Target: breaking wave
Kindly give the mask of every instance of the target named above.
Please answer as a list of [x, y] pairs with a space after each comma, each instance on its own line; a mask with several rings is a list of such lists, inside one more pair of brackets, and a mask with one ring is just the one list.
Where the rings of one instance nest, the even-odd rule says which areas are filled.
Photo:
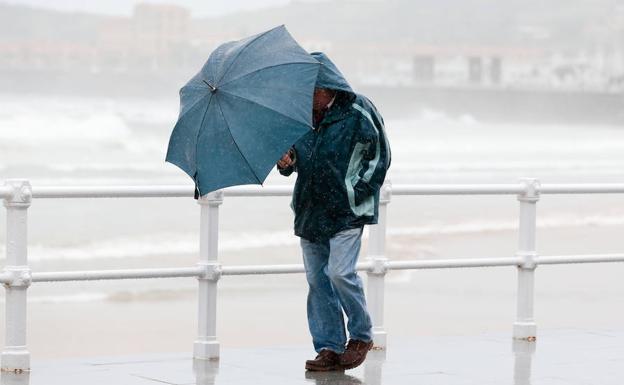
[[59, 142], [63, 144], [103, 142], [117, 142], [125, 140], [131, 132], [120, 117], [114, 114], [103, 113], [84, 116], [72, 117], [61, 114], [48, 113], [44, 115], [40, 114], [29, 114], [13, 115], [0, 120], [0, 141], [16, 144], [39, 144], [43, 142]]

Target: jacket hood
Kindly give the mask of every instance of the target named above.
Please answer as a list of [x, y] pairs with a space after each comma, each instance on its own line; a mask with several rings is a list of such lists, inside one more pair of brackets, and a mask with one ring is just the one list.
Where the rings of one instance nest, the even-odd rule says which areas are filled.
[[320, 88], [330, 89], [354, 93], [353, 89], [351, 87], [340, 71], [332, 61], [322, 52], [314, 52], [309, 54], [321, 64], [318, 75], [315, 87]]

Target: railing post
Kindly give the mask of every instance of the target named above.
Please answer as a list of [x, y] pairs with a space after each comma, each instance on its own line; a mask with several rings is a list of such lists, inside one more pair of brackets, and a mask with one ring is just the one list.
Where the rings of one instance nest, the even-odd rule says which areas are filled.
[[10, 282], [5, 284], [6, 297], [5, 306], [5, 344], [1, 357], [1, 371], [21, 372], [30, 370], [30, 354], [27, 348], [26, 341], [27, 290], [31, 282], [31, 273], [27, 259], [27, 210], [31, 203], [32, 191], [30, 183], [26, 180], [15, 180], [6, 180], [5, 185], [12, 189], [12, 195], [3, 201], [7, 211], [6, 246], [6, 265], [3, 271], [5, 275], [10, 276]]
[[218, 260], [219, 207], [223, 201], [223, 191], [216, 191], [198, 199], [201, 208], [200, 219], [200, 252], [199, 265], [205, 268], [205, 274], [198, 278], [199, 285], [198, 298], [198, 337], [194, 344], [194, 359], [215, 360], [219, 358], [219, 345], [216, 334], [217, 290], [217, 286], [221, 270]]
[[532, 360], [536, 349], [535, 343], [527, 340], [513, 340], [512, 345], [512, 349], [514, 356], [514, 380], [513, 385], [531, 385]]
[[387, 259], [385, 253], [387, 206], [391, 199], [391, 183], [388, 181], [381, 187], [378, 214], [378, 223], [369, 227], [368, 259], [373, 263], [372, 269], [368, 271], [367, 282], [367, 300], [373, 326], [373, 335], [374, 347], [380, 349], [386, 349], [386, 344], [387, 334], [384, 328], [384, 301], [385, 277], [387, 270]]
[[[376, 351], [371, 351], [368, 355], [364, 365], [364, 384], [383, 384], [383, 364], [385, 363], [386, 355], [386, 350], [378, 350]], [[352, 383], [356, 384], [357, 382]]]
[[220, 364], [218, 360], [193, 360], [193, 369], [195, 376], [195, 385], [215, 385], [217, 381], [217, 377], [219, 372], [219, 364]]
[[540, 185], [538, 179], [522, 179], [521, 181], [525, 187], [524, 191], [518, 195], [519, 205], [519, 247], [516, 255], [521, 259], [518, 269], [517, 310], [517, 315], [513, 330], [513, 337], [516, 339], [523, 339], [531, 341], [535, 340], [536, 336], [536, 324], [534, 320], [534, 275], [536, 267], [536, 260], [537, 256], [536, 249], [536, 204], [539, 199], [539, 193]]

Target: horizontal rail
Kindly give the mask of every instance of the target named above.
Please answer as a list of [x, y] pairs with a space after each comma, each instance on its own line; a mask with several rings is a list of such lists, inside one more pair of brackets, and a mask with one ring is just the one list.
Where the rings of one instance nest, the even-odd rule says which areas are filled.
[[[49, 186], [33, 187], [33, 198], [134, 198], [157, 197], [194, 197], [194, 191], [192, 186], [178, 185], [164, 185], [160, 186], [53, 186]], [[224, 194], [228, 196], [238, 197], [245, 196], [290, 196], [293, 190], [292, 186], [238, 186], [223, 189]], [[11, 191], [7, 189], [7, 195]]]
[[[221, 271], [222, 275], [254, 275], [277, 274], [286, 274], [305, 273], [305, 268], [303, 264], [296, 264], [288, 265], [250, 265], [228, 266], [222, 266]], [[372, 267], [372, 262], [363, 262], [357, 264], [356, 269], [362, 271], [370, 270]]]
[[[180, 185], [163, 185], [159, 186], [33, 186], [33, 198], [124, 198], [159, 197], [192, 197], [194, 193], [192, 186]], [[401, 184], [392, 186], [392, 195], [511, 195], [524, 193], [526, 187], [522, 184]], [[543, 184], [537, 190], [542, 194], [579, 194], [624, 193], [624, 183], [589, 184]], [[290, 185], [280, 186], [268, 186], [250, 185], [230, 187], [222, 189], [225, 196], [237, 197], [262, 196], [291, 196], [294, 187]], [[8, 198], [11, 194], [10, 188], [0, 185], [0, 198]]]
[[519, 194], [525, 191], [525, 186], [521, 184], [411, 184], [403, 185], [392, 185], [392, 195], [482, 195]]
[[571, 264], [588, 263], [599, 263], [620, 262], [624, 262], [624, 254], [597, 254], [593, 255], [578, 255], [556, 256], [539, 256], [535, 262], [539, 265]]
[[[187, 277], [200, 277], [207, 271], [202, 267], [191, 267], [189, 268], [171, 268], [119, 270], [83, 271], [55, 272], [37, 272], [32, 274], [32, 282], [49, 282], [72, 281], [164, 278]], [[388, 270], [403, 270], [486, 267], [519, 266], [523, 261], [521, 257], [505, 257], [503, 258], [462, 258], [431, 260], [388, 261], [383, 266]], [[244, 275], [289, 274], [304, 273], [305, 269], [303, 264], [286, 264], [282, 265], [256, 265], [222, 266], [220, 271], [223, 276]], [[537, 257], [535, 261], [536, 265], [624, 262], [624, 254], [597, 254], [593, 255], [547, 256]], [[375, 268], [373, 262], [367, 261], [356, 264], [358, 271], [371, 271]], [[0, 283], [10, 283], [10, 276], [0, 273]]]
[[[462, 258], [431, 260], [387, 261], [384, 266], [389, 270], [433, 269], [456, 268], [496, 267], [511, 266], [517, 266], [523, 263], [522, 257], [506, 257], [504, 258]], [[280, 274], [301, 273], [305, 272], [304, 265], [243, 265], [241, 266], [225, 266], [221, 268], [222, 275], [247, 275]], [[586, 263], [624, 262], [624, 254], [606, 254], [604, 255], [553, 256], [540, 257], [536, 259], [536, 265], [545, 264]], [[357, 270], [364, 271], [372, 270], [375, 265], [371, 262], [363, 262], [357, 264]]]
[[304, 265], [296, 265], [251, 265], [229, 266], [222, 266], [221, 271], [222, 275], [254, 275], [277, 274], [288, 274], [301, 273], [305, 272]]
[[385, 264], [388, 270], [424, 269], [451, 268], [491, 267], [504, 266], [516, 266], [522, 263], [522, 259], [519, 257], [510, 257], [506, 258], [480, 258], [462, 259], [458, 258], [452, 259], [428, 260], [396, 261], [389, 261]]
[[539, 189], [540, 193], [547, 194], [592, 194], [615, 193], [624, 193], [624, 183], [601, 183], [603, 184], [595, 183], [587, 184], [544, 184]]
[[169, 268], [147, 269], [121, 270], [80, 271], [54, 272], [40, 272], [32, 273], [32, 282], [50, 282], [73, 281], [104, 280], [139, 279], [162, 278], [191, 277], [199, 277], [205, 273], [204, 267], [191, 267], [189, 268]]
[[33, 198], [134, 198], [157, 197], [194, 197], [193, 186], [180, 186], [172, 185], [170, 186], [66, 186], [62, 187], [58, 186], [50, 186], [32, 187]]
[[239, 186], [226, 188], [222, 190], [225, 196], [239, 197], [250, 196], [290, 196], [293, 191], [293, 186], [288, 185], [284, 186]]
[[[33, 186], [33, 198], [134, 198], [157, 197], [192, 197], [194, 193], [192, 186], [180, 185], [164, 185], [160, 186]], [[515, 184], [404, 184], [392, 186], [392, 195], [506, 195], [521, 194], [527, 188], [522, 184]], [[589, 184], [542, 184], [538, 189], [540, 194], [583, 194], [624, 193], [624, 183], [615, 183]], [[294, 186], [261, 186], [251, 185], [225, 188], [221, 190], [226, 196], [237, 197], [260, 196], [291, 196]], [[11, 194], [11, 189], [0, 185], [0, 198], [8, 198]]]

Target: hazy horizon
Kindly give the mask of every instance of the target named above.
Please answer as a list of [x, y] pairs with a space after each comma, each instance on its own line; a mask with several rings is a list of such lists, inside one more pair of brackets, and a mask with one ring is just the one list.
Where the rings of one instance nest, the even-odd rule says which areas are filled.
[[175, 4], [186, 8], [190, 10], [192, 15], [196, 17], [203, 17], [220, 16], [241, 11], [247, 11], [288, 4], [292, 0], [212, 0], [208, 2], [199, 0], [178, 0], [174, 2], [159, 0], [110, 0], [103, 2], [85, 2], [77, 0], [56, 0], [52, 2], [45, 0], [1, 0], [0, 4], [21, 5], [40, 9], [44, 9], [68, 12], [82, 12], [96, 14], [120, 16], [130, 16], [135, 5], [139, 3], [162, 4]]

